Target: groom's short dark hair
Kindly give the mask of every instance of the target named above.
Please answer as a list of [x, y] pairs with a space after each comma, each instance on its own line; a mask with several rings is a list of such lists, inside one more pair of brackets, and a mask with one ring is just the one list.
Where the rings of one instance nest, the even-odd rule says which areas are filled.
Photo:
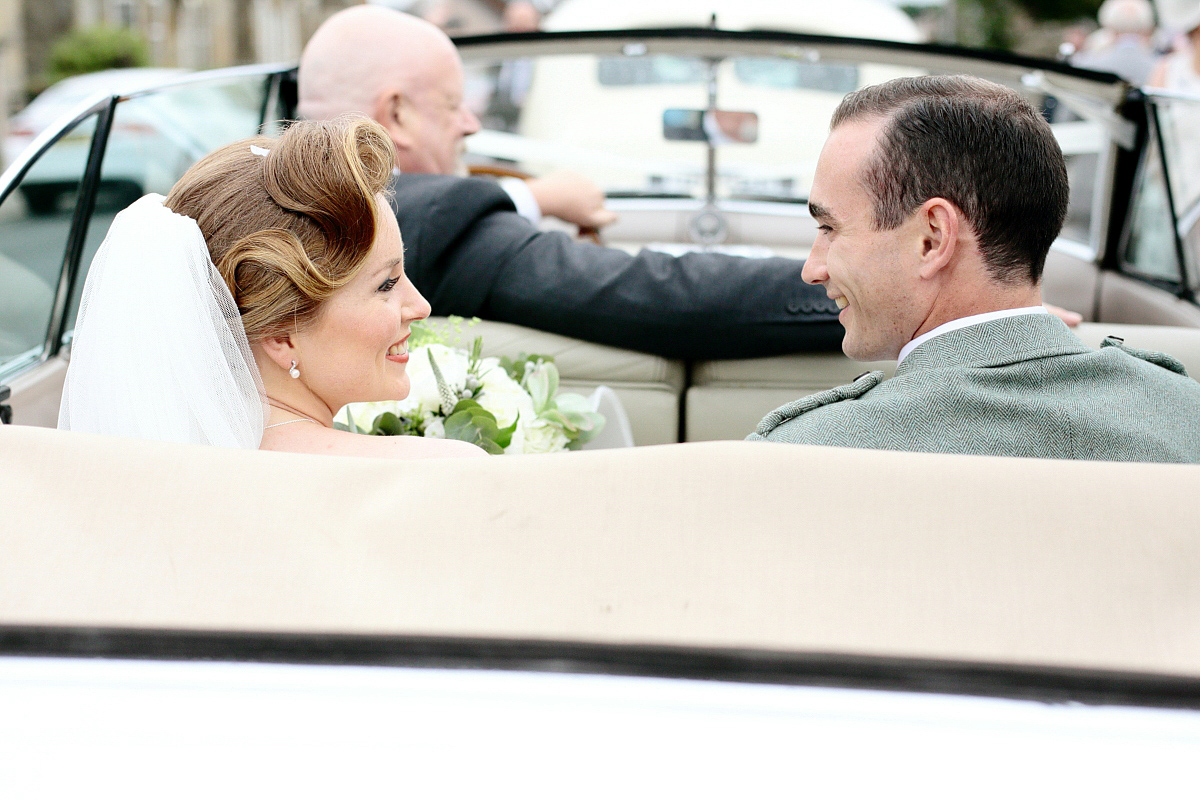
[[874, 222], [878, 229], [895, 229], [927, 199], [940, 196], [957, 206], [976, 233], [982, 256], [994, 280], [1006, 283], [1039, 282], [1048, 250], [1065, 222], [1069, 193], [1064, 157], [1046, 120], [1015, 91], [990, 81], [964, 76], [923, 76], [897, 79], [847, 94], [833, 115], [831, 129], [849, 121], [881, 116], [886, 120], [875, 151], [865, 165], [860, 179], [874, 199]]

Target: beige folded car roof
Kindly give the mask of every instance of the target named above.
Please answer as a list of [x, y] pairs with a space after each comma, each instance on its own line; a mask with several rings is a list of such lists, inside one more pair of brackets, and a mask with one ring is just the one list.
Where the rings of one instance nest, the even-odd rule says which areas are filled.
[[1200, 675], [1200, 534], [1195, 516], [1200, 467], [949, 456], [730, 442], [717, 442], [571, 454], [430, 462], [394, 462], [203, 448], [9, 426], [0, 429], [0, 553], [0, 625], [70, 625], [254, 631], [420, 634], [886, 655]]

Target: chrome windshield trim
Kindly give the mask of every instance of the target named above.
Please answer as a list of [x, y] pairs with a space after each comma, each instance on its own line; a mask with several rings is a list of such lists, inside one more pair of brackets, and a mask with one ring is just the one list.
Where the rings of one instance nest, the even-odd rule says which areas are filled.
[[8, 382], [48, 360], [43, 351], [43, 347], [39, 346], [15, 355], [0, 363], [0, 383]]
[[253, 77], [260, 76], [266, 78], [278, 73], [284, 73], [297, 67], [294, 62], [276, 62], [268, 64], [239, 66], [187, 73], [166, 81], [116, 96], [123, 100], [182, 86], [241, 77]]
[[68, 306], [79, 270], [79, 265], [94, 207], [96, 192], [100, 179], [103, 159], [112, 125], [117, 100], [114, 96], [100, 109], [90, 145], [87, 160], [80, 184], [65, 249], [44, 349], [45, 358], [56, 356], [62, 347], [62, 337], [68, 313]]
[[60, 139], [88, 117], [103, 110], [112, 100], [113, 96], [108, 94], [95, 95], [73, 107], [72, 111], [65, 114], [54, 123], [43, 130], [0, 175], [0, 204], [6, 199], [11, 190], [24, 176], [33, 162]]
[[1114, 164], [1118, 157], [1118, 142], [1110, 140], [1108, 146], [1102, 149], [1098, 155], [1091, 207], [1091, 219], [1089, 223], [1089, 243], [1094, 253], [1094, 260], [1097, 264], [1104, 255], [1109, 233], [1109, 228], [1112, 206], [1112, 197], [1115, 178]]
[[[715, 204], [721, 211], [732, 213], [811, 219], [805, 203], [785, 200], [776, 201], [766, 200], [743, 200], [718, 197]], [[609, 197], [605, 203], [606, 207], [614, 211], [641, 211], [696, 212], [705, 207], [705, 202], [702, 198], [682, 197]]]
[[693, 54], [702, 45], [705, 55], [753, 55], [802, 57], [814, 54], [836, 60], [879, 61], [947, 72], [989, 73], [1017, 83], [1027, 73], [1038, 71], [1051, 75], [1057, 89], [1091, 95], [1114, 107], [1123, 101], [1128, 85], [1115, 75], [1077, 68], [1064, 63], [996, 51], [986, 51], [941, 44], [915, 43], [769, 30], [738, 31], [703, 28], [652, 28], [619, 30], [552, 31], [524, 34], [493, 34], [453, 39], [464, 59], [496, 59], [558, 55], [623, 55], [631, 42], [647, 48], [641, 54]]
[[1192, 229], [1200, 220], [1200, 199], [1197, 199], [1185, 213], [1180, 218], [1177, 227], [1177, 235], [1184, 239]]
[[1200, 94], [1186, 92], [1162, 88], [1148, 87], [1142, 87], [1141, 90], [1143, 94], [1152, 99], [1159, 98], [1173, 100], [1182, 100], [1191, 102], [1200, 103]]
[[1111, 103], [1099, 103], [1094, 96], [1078, 93], [1069, 87], [1061, 85], [1057, 78], [1049, 75], [1043, 71], [1039, 70], [1026, 74], [1021, 82], [1028, 87], [1056, 96], [1062, 104], [1080, 116], [1103, 126], [1111, 139], [1120, 144], [1124, 149], [1131, 150], [1135, 148], [1137, 128], [1134, 123], [1118, 114]]

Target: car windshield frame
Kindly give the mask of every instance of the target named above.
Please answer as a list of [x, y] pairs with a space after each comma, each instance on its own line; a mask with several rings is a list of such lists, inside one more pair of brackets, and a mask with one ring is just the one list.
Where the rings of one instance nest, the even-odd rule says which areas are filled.
[[1148, 114], [1152, 119], [1150, 133], [1156, 140], [1156, 152], [1164, 178], [1167, 203], [1172, 217], [1176, 254], [1182, 273], [1182, 285], [1176, 288], [1179, 296], [1193, 301], [1200, 288], [1200, 254], [1185, 244], [1190, 236], [1195, 237], [1200, 233], [1200, 193], [1194, 185], [1190, 197], [1182, 198], [1178, 196], [1178, 172], [1184, 168], [1173, 160], [1173, 148], [1169, 146], [1163, 132], [1164, 126], [1163, 117], [1171, 105], [1178, 103], [1190, 105], [1194, 115], [1200, 118], [1200, 95], [1160, 88], [1148, 87], [1141, 90], [1147, 104]]
[[[719, 59], [739, 57], [806, 57], [818, 62], [877, 63], [937, 72], [970, 74], [1052, 95], [1079, 117], [1099, 125], [1107, 136], [1108, 145], [1100, 148], [1085, 240], [1060, 236], [1053, 247], [1081, 259], [1110, 264], [1114, 242], [1109, 230], [1114, 223], [1112, 198], [1119, 152], [1137, 148], [1139, 126], [1120, 112], [1130, 98], [1131, 86], [1118, 76], [1033, 57], [997, 51], [981, 51], [953, 45], [903, 42], [772, 30], [737, 31], [712, 28], [666, 27], [652, 28], [488, 34], [453, 39], [465, 63], [548, 56], [628, 56], [683, 55]], [[770, 202], [785, 203], [789, 198], [770, 198]]]
[[[1056, 249], [1119, 271], [1119, 233], [1112, 226], [1124, 224], [1125, 208], [1113, 206], [1113, 184], [1119, 170], [1112, 165], [1122, 151], [1134, 149], [1146, 123], [1127, 118], [1122, 108], [1138, 93], [1114, 75], [1009, 53], [980, 51], [949, 45], [901, 42], [770, 30], [733, 31], [708, 28], [675, 27], [576, 31], [552, 31], [460, 37], [454, 40], [465, 60], [562, 55], [698, 54], [716, 57], [751, 56], [795, 56], [797, 52], [816, 51], [821, 59], [833, 61], [878, 61], [927, 70], [968, 73], [1024, 85], [1065, 99], [1065, 104], [1105, 127], [1111, 146], [1101, 149], [1087, 243], [1061, 237], [1053, 244]], [[34, 162], [76, 125], [93, 114], [99, 115], [71, 226], [70, 240], [56, 293], [53, 315], [39, 361], [57, 356], [64, 342], [67, 311], [100, 178], [99, 172], [117, 104], [126, 100], [186, 85], [259, 75], [267, 82], [260, 122], [261, 126], [294, 117], [295, 64], [275, 63], [180, 74], [169, 81], [120, 94], [95, 94], [38, 135], [30, 146], [0, 176], [0, 203], [14, 190]], [[1194, 287], [1200, 267], [1185, 258], [1185, 273]], [[1179, 287], [1180, 296], [1191, 293], [1190, 285]], [[4, 374], [25, 368], [7, 364]]]
[[[896, 65], [950, 71], [958, 64], [971, 74], [991, 73], [1010, 81], [1019, 80], [1024, 73], [1039, 72], [1054, 76], [1051, 83], [1061, 90], [1087, 94], [1115, 108], [1127, 96], [1128, 84], [1115, 74], [1074, 67], [1068, 64], [1001, 51], [981, 51], [954, 45], [906, 42], [771, 30], [740, 31], [705, 28], [669, 27], [655, 28], [507, 33], [457, 37], [452, 39], [464, 60], [565, 55], [647, 55], [652, 53], [671, 54], [695, 54], [697, 46], [704, 45], [706, 55], [730, 57], [744, 55], [780, 55], [779, 46], [821, 48], [832, 54], [829, 59], [843, 61], [870, 60], [885, 52]], [[627, 50], [631, 44], [637, 48], [636, 53]]]

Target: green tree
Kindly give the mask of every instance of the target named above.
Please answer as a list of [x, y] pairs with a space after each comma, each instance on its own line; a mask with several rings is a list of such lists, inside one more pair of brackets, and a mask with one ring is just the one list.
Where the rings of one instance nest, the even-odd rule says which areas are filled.
[[998, 49], [1011, 50], [1016, 43], [1013, 23], [1015, 14], [1023, 14], [1037, 22], [1071, 21], [1086, 18], [1095, 19], [1102, 0], [950, 0], [957, 3], [958, 39], [961, 43]]
[[1095, 18], [1102, 0], [1015, 0], [1016, 4], [1020, 7], [1036, 21], [1068, 21], [1083, 18]]
[[141, 36], [130, 30], [105, 27], [77, 28], [57, 40], [52, 47], [45, 79], [48, 85], [70, 76], [108, 69], [148, 66], [148, 48]]

